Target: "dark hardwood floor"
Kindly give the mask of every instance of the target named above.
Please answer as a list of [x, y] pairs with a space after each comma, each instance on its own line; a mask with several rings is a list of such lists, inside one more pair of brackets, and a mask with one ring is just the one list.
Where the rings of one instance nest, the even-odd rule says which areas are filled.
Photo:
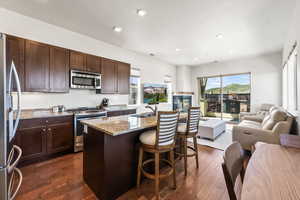
[[[20, 192], [16, 199], [20, 200], [92, 200], [97, 199], [83, 181], [82, 172], [82, 153], [76, 153], [67, 155], [44, 162], [31, 165], [21, 168], [24, 178]], [[222, 151], [199, 145], [199, 170], [196, 169], [194, 159], [190, 158], [188, 162], [188, 177], [184, 176], [183, 160], [176, 163], [177, 173], [177, 190], [171, 189], [172, 184], [168, 184], [168, 179], [161, 181], [160, 193], [161, 199], [166, 200], [229, 200], [221, 167], [222, 157]], [[129, 191], [118, 198], [118, 200], [154, 200], [154, 183], [149, 180], [143, 179], [142, 184], [140, 189], [133, 188]]]

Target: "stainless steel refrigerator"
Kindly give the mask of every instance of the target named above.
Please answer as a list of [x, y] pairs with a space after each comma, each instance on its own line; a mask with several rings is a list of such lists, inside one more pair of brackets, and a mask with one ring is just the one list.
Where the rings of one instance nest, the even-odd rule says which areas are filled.
[[[12, 145], [12, 142], [15, 136], [19, 121], [20, 117], [21, 110], [20, 105], [21, 94], [20, 83], [18, 76], [17, 71], [13, 62], [9, 63], [6, 63], [6, 38], [5, 34], [0, 33], [0, 200], [10, 200], [14, 199], [16, 195], [20, 188], [22, 181], [22, 174], [20, 170], [16, 167], [21, 156], [22, 152], [21, 148], [15, 145]], [[17, 99], [17, 105], [15, 109], [13, 106], [12, 85], [15, 85], [17, 89], [16, 95], [14, 95]]]

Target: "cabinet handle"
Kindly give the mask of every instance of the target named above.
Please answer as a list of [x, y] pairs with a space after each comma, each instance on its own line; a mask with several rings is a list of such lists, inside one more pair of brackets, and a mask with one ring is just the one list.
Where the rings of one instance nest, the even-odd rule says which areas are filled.
[[51, 131], [51, 128], [48, 128], [48, 131]]
[[47, 130], [45, 128], [41, 130], [44, 132]]

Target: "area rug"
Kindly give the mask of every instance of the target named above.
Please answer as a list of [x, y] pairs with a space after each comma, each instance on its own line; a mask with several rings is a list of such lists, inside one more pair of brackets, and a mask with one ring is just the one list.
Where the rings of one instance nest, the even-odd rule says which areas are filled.
[[[214, 141], [212, 140], [201, 138], [197, 138], [197, 143], [201, 145], [207, 146], [221, 150], [225, 150], [226, 147], [232, 143], [232, 130], [233, 124], [228, 124], [227, 122], [226, 127], [226, 131], [217, 137]], [[191, 140], [190, 142], [192, 142]]]

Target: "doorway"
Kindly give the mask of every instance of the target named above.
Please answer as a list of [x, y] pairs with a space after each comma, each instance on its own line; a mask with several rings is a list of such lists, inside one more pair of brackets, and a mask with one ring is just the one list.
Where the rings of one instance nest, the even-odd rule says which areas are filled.
[[229, 121], [238, 121], [240, 112], [250, 112], [251, 85], [251, 73], [242, 73], [240, 74], [230, 74], [214, 76], [202, 77], [198, 78], [199, 88], [199, 98], [201, 110], [205, 117], [211, 117], [218, 118]]

